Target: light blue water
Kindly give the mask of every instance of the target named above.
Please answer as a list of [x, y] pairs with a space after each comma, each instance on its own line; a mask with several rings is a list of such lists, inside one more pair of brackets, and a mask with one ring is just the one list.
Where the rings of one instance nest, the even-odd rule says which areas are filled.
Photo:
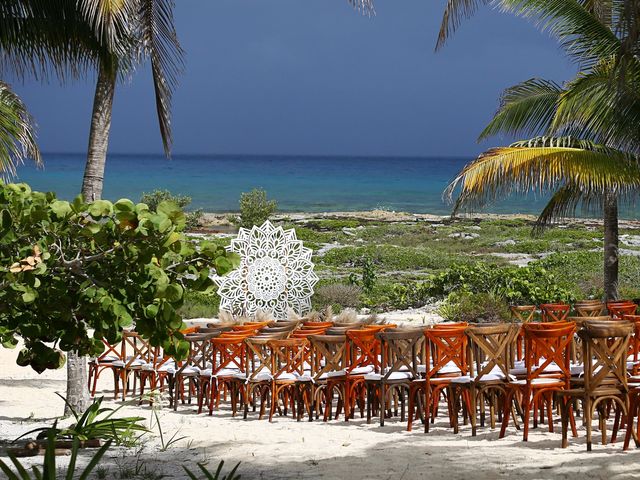
[[[447, 184], [469, 159], [461, 158], [407, 158], [236, 156], [207, 156], [177, 155], [170, 161], [159, 155], [110, 155], [107, 162], [103, 197], [114, 200], [125, 197], [137, 201], [143, 193], [159, 188], [191, 196], [193, 201], [191, 208], [202, 208], [208, 211], [220, 212], [237, 210], [240, 193], [256, 187], [264, 188], [270, 197], [278, 200], [279, 211], [349, 211], [381, 208], [398, 211], [444, 214], [450, 213], [450, 207], [442, 202], [441, 195]], [[41, 171], [27, 164], [18, 169], [18, 180], [29, 183], [35, 190], [56, 192], [61, 199], [72, 199], [80, 190], [85, 159], [82, 154], [44, 154], [45, 167]], [[485, 210], [500, 213], [538, 213], [544, 204], [540, 199], [513, 197]]]

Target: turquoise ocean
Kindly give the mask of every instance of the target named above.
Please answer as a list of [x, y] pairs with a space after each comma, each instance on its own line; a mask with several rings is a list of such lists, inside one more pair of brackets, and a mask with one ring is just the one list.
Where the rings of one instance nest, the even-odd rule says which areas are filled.
[[[471, 158], [442, 158], [306, 156], [196, 155], [175, 155], [169, 160], [161, 155], [117, 154], [108, 156], [103, 198], [114, 200], [128, 198], [137, 201], [143, 192], [164, 189], [192, 197], [192, 207], [214, 212], [237, 211], [240, 193], [257, 187], [264, 188], [270, 197], [277, 200], [280, 211], [296, 211], [319, 212], [381, 209], [422, 213], [445, 214], [450, 213], [450, 206], [444, 203], [441, 196], [448, 183]], [[85, 159], [85, 154], [48, 153], [44, 155], [44, 169], [39, 169], [27, 164], [19, 168], [17, 180], [29, 183], [34, 190], [55, 191], [59, 198], [72, 199], [80, 190]], [[490, 207], [484, 211], [499, 213], [538, 213], [545, 202], [532, 196], [524, 198], [515, 196]]]

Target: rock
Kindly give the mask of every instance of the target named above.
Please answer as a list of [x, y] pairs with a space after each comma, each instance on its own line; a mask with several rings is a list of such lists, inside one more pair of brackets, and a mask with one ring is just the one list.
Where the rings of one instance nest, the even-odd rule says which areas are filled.
[[481, 227], [477, 225], [473, 225], [468, 227], [467, 228], [467, 229], [472, 230], [477, 230], [475, 231], [481, 230]]
[[627, 246], [640, 247], [640, 235], [635, 235], [623, 234], [625, 235], [620, 235], [619, 239], [621, 243]]
[[508, 239], [503, 241], [497, 242], [493, 245], [499, 247], [511, 246], [515, 245], [518, 243], [514, 240], [512, 239]]
[[342, 229], [342, 233], [349, 236], [356, 236], [356, 234], [353, 230], [353, 229], [347, 227], [343, 227]]
[[479, 237], [480, 235], [476, 233], [461, 232], [458, 232], [448, 235], [449, 238], [459, 238], [463, 240], [471, 240]]
[[364, 307], [360, 309], [360, 314], [363, 315], [369, 315], [371, 312], [372, 311], [368, 308]]

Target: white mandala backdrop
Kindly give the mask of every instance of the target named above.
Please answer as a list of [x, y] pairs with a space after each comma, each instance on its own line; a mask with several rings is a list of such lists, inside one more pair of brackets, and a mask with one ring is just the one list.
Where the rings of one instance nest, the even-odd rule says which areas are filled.
[[236, 315], [245, 315], [253, 318], [258, 310], [271, 313], [276, 319], [287, 319], [289, 307], [302, 316], [311, 310], [311, 297], [318, 278], [313, 270], [314, 265], [311, 261], [312, 249], [303, 246], [303, 242], [297, 239], [294, 229], [285, 230], [281, 227], [275, 227], [267, 220], [261, 227], [255, 226], [250, 229], [240, 228], [238, 235], [227, 249], [240, 255], [241, 262], [239, 267], [225, 276], [214, 278], [221, 298], [220, 309]]

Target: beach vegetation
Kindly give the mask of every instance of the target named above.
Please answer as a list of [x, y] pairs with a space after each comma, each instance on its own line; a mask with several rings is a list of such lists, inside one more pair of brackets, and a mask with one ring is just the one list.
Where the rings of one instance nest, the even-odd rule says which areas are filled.
[[0, 459], [0, 471], [2, 471], [8, 480], [55, 480], [63, 478], [66, 480], [71, 480], [75, 478], [82, 480], [88, 479], [90, 475], [96, 468], [108, 449], [111, 447], [112, 441], [109, 440], [93, 454], [85, 467], [81, 470], [77, 465], [80, 446], [80, 441], [77, 437], [73, 441], [69, 459], [66, 467], [58, 467], [56, 464], [56, 426], [54, 423], [54, 427], [48, 431], [44, 458], [42, 468], [33, 465], [30, 472], [13, 454], [9, 454], [9, 458], [15, 470], [15, 473], [8, 464]]
[[330, 283], [321, 286], [316, 289], [314, 299], [314, 303], [323, 306], [331, 305], [337, 311], [347, 308], [358, 308], [361, 304], [361, 296], [363, 292], [362, 288], [358, 285], [341, 283]]
[[268, 221], [277, 210], [277, 204], [276, 200], [268, 200], [266, 191], [262, 189], [257, 188], [241, 194], [239, 203], [240, 209], [240, 214], [236, 217], [231, 217], [231, 221], [240, 227], [247, 228], [252, 228], [254, 225], [261, 226], [267, 219]]
[[[120, 341], [123, 329], [136, 322], [136, 330], [154, 346], [162, 346], [165, 352], [178, 358], [186, 357], [188, 346], [179, 331], [185, 326], [177, 310], [184, 302], [184, 290], [207, 291], [213, 288], [210, 272], [224, 274], [239, 265], [239, 257], [212, 243], [202, 241], [198, 247], [181, 233], [185, 223], [184, 212], [174, 203], [162, 201], [154, 212], [146, 206], [123, 199], [113, 203], [103, 200], [85, 204], [79, 196], [72, 202], [58, 200], [53, 193], [34, 192], [25, 184], [0, 185], [0, 264], [4, 266], [0, 277], [0, 340], [4, 346], [15, 346], [19, 337], [25, 342], [16, 362], [40, 372], [61, 367], [65, 362], [64, 352], [73, 352], [77, 355], [99, 355], [104, 349], [102, 338], [113, 344]], [[82, 376], [70, 383], [66, 398], [76, 411], [84, 411], [86, 406], [86, 376], [86, 367], [75, 370]]]
[[76, 422], [67, 428], [47, 427], [35, 429], [27, 432], [16, 440], [36, 432], [40, 432], [37, 438], [47, 438], [52, 430], [56, 440], [72, 440], [77, 439], [81, 441], [98, 440], [112, 440], [116, 445], [127, 444], [133, 436], [148, 432], [147, 428], [141, 423], [145, 417], [113, 417], [123, 406], [114, 409], [102, 406], [103, 396], [95, 399], [83, 414], [79, 414], [70, 404], [70, 410]]
[[141, 195], [140, 202], [148, 205], [150, 210], [156, 210], [159, 204], [166, 201], [173, 202], [185, 211], [185, 230], [190, 231], [198, 228], [201, 224], [204, 213], [202, 209], [198, 209], [190, 211], [186, 210], [192, 201], [191, 197], [186, 195], [174, 194], [165, 189], [157, 189], [151, 192], [145, 192]]
[[194, 480], [238, 480], [242, 477], [236, 473], [239, 467], [240, 463], [237, 463], [234, 468], [227, 473], [223, 475], [224, 461], [220, 461], [215, 471], [208, 470], [205, 464], [199, 463], [197, 465], [200, 470], [201, 476], [198, 476], [186, 467], [182, 466], [189, 479]]
[[181, 317], [186, 319], [201, 318], [212, 318], [217, 316], [219, 312], [220, 297], [213, 291], [205, 293], [194, 291], [185, 291], [183, 304], [177, 309], [178, 313]]
[[509, 321], [511, 317], [509, 306], [506, 299], [492, 292], [485, 292], [471, 293], [463, 291], [461, 292], [453, 292], [449, 294], [444, 302], [438, 309], [438, 313], [446, 320], [453, 322], [482, 323], [496, 323]]

